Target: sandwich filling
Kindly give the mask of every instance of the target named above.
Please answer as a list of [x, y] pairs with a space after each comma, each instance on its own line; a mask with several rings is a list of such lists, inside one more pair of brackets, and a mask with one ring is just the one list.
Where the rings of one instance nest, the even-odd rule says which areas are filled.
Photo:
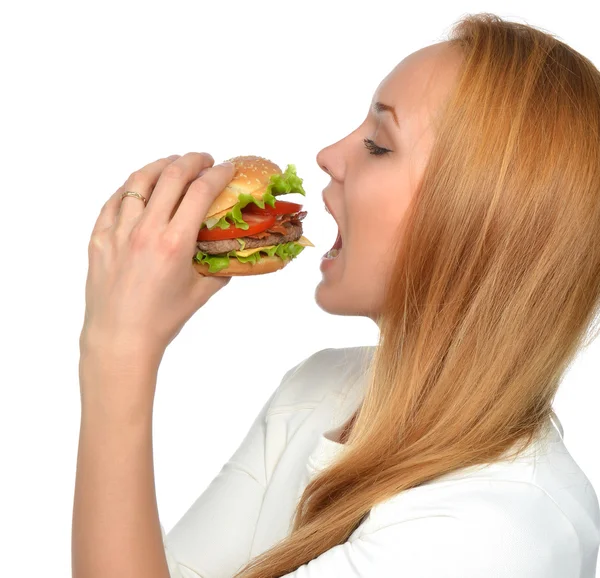
[[294, 214], [278, 215], [274, 224], [266, 230], [250, 236], [211, 241], [197, 241], [197, 252], [194, 258], [197, 262], [208, 264], [210, 273], [217, 272], [227, 267], [231, 258], [235, 258], [242, 262], [255, 264], [260, 261], [263, 253], [271, 257], [275, 255], [285, 260], [294, 258], [307, 246], [314, 246], [303, 235], [301, 220], [307, 215], [306, 210]]

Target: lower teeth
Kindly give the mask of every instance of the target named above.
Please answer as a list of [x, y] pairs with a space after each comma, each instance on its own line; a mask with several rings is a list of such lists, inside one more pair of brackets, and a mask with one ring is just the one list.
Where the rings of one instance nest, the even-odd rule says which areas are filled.
[[332, 259], [338, 256], [339, 252], [339, 250], [334, 248], [332, 249], [331, 249], [326, 253], [324, 257], [327, 259]]

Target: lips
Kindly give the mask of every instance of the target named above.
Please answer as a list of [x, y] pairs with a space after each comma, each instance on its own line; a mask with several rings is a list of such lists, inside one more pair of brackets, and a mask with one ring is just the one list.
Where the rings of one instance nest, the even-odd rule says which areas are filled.
[[328, 213], [333, 217], [337, 224], [337, 220], [326, 200], [324, 196], [324, 194], [322, 197], [324, 202], [327, 213]]
[[332, 247], [332, 249], [340, 250], [342, 247], [342, 240], [340, 232], [338, 228], [338, 234], [334, 244]]
[[337, 219], [333, 213], [324, 196], [323, 194], [323, 199], [325, 206], [326, 212], [330, 214], [334, 219], [338, 225], [338, 239], [336, 239], [336, 243], [340, 243], [341, 245], [341, 241], [339, 223]]
[[327, 260], [333, 259], [337, 257], [342, 248], [342, 239], [340, 227], [338, 221], [332, 211], [325, 198], [323, 193], [323, 199], [325, 206], [326, 211], [332, 216], [338, 225], [338, 231], [336, 239], [333, 245], [329, 251], [323, 256]]

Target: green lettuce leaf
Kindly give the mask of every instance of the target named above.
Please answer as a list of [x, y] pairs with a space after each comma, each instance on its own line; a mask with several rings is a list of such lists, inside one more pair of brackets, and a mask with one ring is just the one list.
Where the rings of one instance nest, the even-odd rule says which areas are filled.
[[273, 207], [275, 203], [275, 196], [284, 194], [297, 193], [301, 194], [305, 196], [306, 192], [302, 186], [303, 180], [297, 176], [295, 165], [292, 164], [287, 166], [286, 171], [280, 175], [271, 175], [269, 182], [262, 199], [257, 199], [251, 195], [243, 193], [239, 195], [237, 203], [223, 216], [213, 225], [209, 227], [204, 221], [201, 225], [200, 229], [207, 227], [211, 230], [218, 226], [221, 229], [227, 229], [232, 224], [241, 229], [246, 230], [250, 227], [243, 219], [241, 210], [249, 204], [254, 203], [263, 210], [266, 203]]
[[204, 263], [209, 264], [209, 273], [215, 273], [225, 268], [229, 265], [229, 258], [235, 258], [244, 263], [250, 263], [255, 264], [259, 262], [262, 256], [261, 254], [264, 253], [271, 257], [276, 255], [282, 259], [292, 259], [302, 252], [305, 247], [293, 241], [266, 248], [260, 248], [260, 250], [248, 256], [243, 256], [235, 255], [235, 251], [216, 255], [212, 255], [199, 251], [194, 255], [194, 260], [199, 263]]

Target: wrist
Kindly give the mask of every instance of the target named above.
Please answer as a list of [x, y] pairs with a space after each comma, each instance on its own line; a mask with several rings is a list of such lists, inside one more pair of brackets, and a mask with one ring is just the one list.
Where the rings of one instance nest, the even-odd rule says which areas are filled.
[[164, 349], [148, 341], [141, 334], [131, 335], [126, 333], [104, 332], [97, 328], [84, 326], [79, 339], [80, 355], [92, 356], [98, 354], [126, 362], [128, 357], [134, 359], [139, 357], [144, 363], [151, 362], [159, 363], [164, 353]]
[[148, 352], [145, 348], [136, 346], [118, 347], [118, 342], [97, 342], [93, 345], [89, 344], [81, 349], [79, 365], [79, 373], [82, 419], [93, 416], [110, 421], [125, 421], [129, 423], [135, 421], [146, 421], [152, 414], [160, 358], [154, 353]]

